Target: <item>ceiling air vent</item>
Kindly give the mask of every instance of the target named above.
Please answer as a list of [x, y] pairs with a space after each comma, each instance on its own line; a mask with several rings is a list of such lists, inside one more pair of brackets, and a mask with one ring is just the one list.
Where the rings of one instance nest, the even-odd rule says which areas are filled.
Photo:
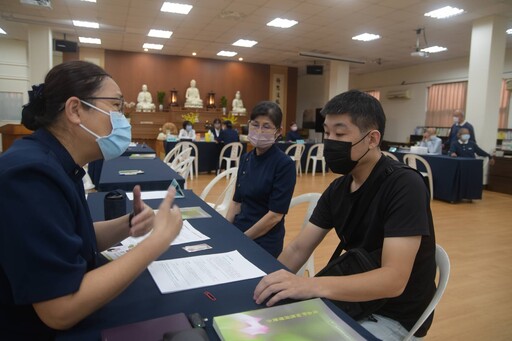
[[51, 5], [51, 0], [20, 0], [20, 3], [26, 5], [41, 7], [46, 8], [52, 8]]

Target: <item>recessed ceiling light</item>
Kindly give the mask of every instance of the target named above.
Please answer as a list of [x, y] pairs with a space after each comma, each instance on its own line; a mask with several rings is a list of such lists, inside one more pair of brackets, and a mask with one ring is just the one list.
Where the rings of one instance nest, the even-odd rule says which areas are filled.
[[427, 16], [438, 19], [442, 19], [458, 15], [464, 12], [464, 10], [462, 9], [457, 8], [449, 6], [447, 6], [442, 8], [423, 14], [425, 15], [423, 16]]
[[506, 31], [507, 34], [512, 34], [512, 28], [508, 29]]
[[238, 52], [226, 51], [223, 50], [217, 53], [218, 56], [232, 57], [238, 54], [236, 53]]
[[421, 49], [421, 51], [431, 53], [436, 53], [444, 51], [448, 50], [446, 49], [448, 48], [437, 46], [434, 46], [430, 47]]
[[166, 12], [182, 14], [188, 14], [193, 7], [192, 5], [175, 3], [165, 2], [164, 2], [161, 8], [161, 12]]
[[165, 38], [169, 39], [173, 33], [172, 31], [168, 31], [162, 30], [151, 29], [148, 34], [148, 36], [153, 37], [161, 38]]
[[244, 59], [241, 57], [238, 58], [239, 61], [243, 61]]
[[83, 37], [79, 37], [79, 39], [80, 43], [95, 44], [101, 44], [101, 39], [97, 38]]
[[270, 26], [282, 28], [288, 28], [293, 26], [297, 24], [298, 22], [294, 20], [283, 19], [281, 18], [277, 18], [267, 23], [267, 26]]
[[151, 49], [160, 50], [164, 47], [162, 46], [164, 45], [160, 44], [144, 43], [143, 46], [144, 49]]
[[373, 34], [369, 33], [365, 33], [352, 37], [353, 40], [366, 41], [370, 41], [375, 40], [380, 38], [380, 35]]
[[198, 54], [195, 52], [193, 52], [192, 55], [195, 56]]
[[6, 30], [5, 32], [1, 27], [0, 29], [0, 34], [6, 34]]
[[77, 20], [73, 20], [73, 25], [77, 27], [95, 28], [99, 28], [99, 24], [95, 22], [81, 21]]
[[231, 45], [237, 46], [246, 47], [252, 47], [258, 43], [257, 41], [251, 40], [240, 39], [238, 40]]
[[146, 52], [150, 51], [146, 48], [142, 49]]

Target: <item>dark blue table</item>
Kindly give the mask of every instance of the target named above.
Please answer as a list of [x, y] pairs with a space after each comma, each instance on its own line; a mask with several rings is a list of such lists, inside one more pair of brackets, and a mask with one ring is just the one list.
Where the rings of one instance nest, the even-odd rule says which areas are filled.
[[[99, 182], [97, 187], [99, 191], [111, 191], [117, 189], [121, 189], [127, 191], [132, 191], [134, 186], [140, 184], [142, 191], [166, 190], [175, 178], [183, 189], [186, 181], [159, 158], [149, 159], [131, 159], [127, 156], [122, 156], [118, 158], [104, 162]], [[144, 174], [130, 175], [119, 175], [119, 170], [143, 170]]]
[[[198, 171], [201, 172], [210, 172], [212, 171], [216, 172], [218, 168], [219, 156], [222, 149], [224, 145], [217, 143], [213, 142], [195, 141], [190, 141], [198, 147], [199, 158]], [[165, 152], [166, 154], [174, 148], [179, 141], [175, 142], [169, 142], [163, 141]], [[247, 143], [242, 142], [243, 146], [243, 153], [245, 153], [247, 149]], [[193, 149], [191, 155], [195, 157], [195, 152]]]
[[[434, 198], [437, 199], [450, 202], [457, 202], [463, 199], [481, 199], [483, 187], [483, 163], [482, 159], [456, 157], [452, 157], [445, 155], [434, 155], [422, 154], [420, 156], [427, 160], [431, 168], [433, 177]], [[397, 156], [400, 161], [403, 161], [404, 152], [396, 152], [392, 154]], [[421, 163], [417, 163], [420, 171], [425, 171]]]
[[[100, 178], [104, 160], [100, 159], [89, 163], [88, 166], [88, 173], [92, 181], [97, 188]], [[121, 156], [129, 156], [133, 154], [153, 154], [157, 152], [144, 143], [142, 144], [137, 144], [133, 147], [129, 147]]]
[[[231, 313], [256, 309], [265, 307], [257, 304], [252, 300], [254, 289], [260, 278], [194, 289], [168, 294], [161, 294], [150, 274], [146, 269], [132, 284], [115, 299], [68, 331], [59, 333], [57, 340], [100, 340], [100, 330], [112, 327], [173, 314], [181, 312], [188, 314], [198, 312], [204, 317], [209, 319], [206, 323], [206, 330], [211, 340], [219, 340], [212, 326], [213, 317]], [[158, 259], [170, 259], [232, 251], [236, 249], [246, 258], [267, 273], [283, 268], [281, 264], [227, 221], [191, 191], [187, 190], [183, 199], [176, 199], [176, 203], [183, 207], [200, 206], [213, 217], [191, 220], [191, 224], [197, 229], [211, 238], [205, 242], [213, 248], [190, 254], [183, 250], [181, 245], [171, 247]], [[103, 213], [103, 201], [105, 193], [89, 193], [88, 201], [93, 220], [101, 220]], [[340, 317], [367, 339], [375, 339], [373, 336], [329, 301], [324, 300]], [[160, 200], [147, 200], [147, 204], [154, 208], [158, 207]], [[212, 301], [204, 293], [205, 289], [216, 297], [216, 301]], [[128, 203], [128, 209], [131, 210], [131, 203]]]

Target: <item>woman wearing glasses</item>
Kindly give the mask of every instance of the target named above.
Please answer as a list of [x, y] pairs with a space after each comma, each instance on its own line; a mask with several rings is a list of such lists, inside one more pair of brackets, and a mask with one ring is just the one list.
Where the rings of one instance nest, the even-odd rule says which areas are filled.
[[277, 259], [282, 250], [285, 232], [284, 223], [284, 217], [289, 207], [296, 181], [295, 163], [274, 144], [281, 131], [282, 113], [280, 107], [274, 102], [264, 101], [256, 105], [252, 111], [250, 119], [248, 139], [255, 148], [250, 152], [242, 155], [239, 166], [235, 193], [227, 214], [227, 219]]
[[[154, 260], [166, 250], [181, 228], [181, 216], [177, 208], [161, 209], [156, 216], [141, 200], [139, 185], [134, 188], [134, 210], [131, 214], [104, 222], [93, 223], [87, 205], [82, 181], [84, 164], [101, 158], [112, 159], [122, 154], [131, 140], [131, 128], [123, 114], [123, 98], [119, 87], [104, 70], [93, 64], [80, 61], [59, 64], [49, 72], [43, 84], [36, 86], [29, 93], [30, 101], [22, 110], [22, 123], [28, 128], [35, 131], [32, 135], [17, 141], [0, 156], [0, 214], [2, 221], [0, 232], [0, 340], [54, 339], [57, 330], [69, 328], [117, 296]], [[152, 229], [151, 235], [125, 255], [101, 267], [97, 265], [98, 252], [106, 249], [129, 236], [139, 236]], [[171, 207], [175, 191], [170, 190], [161, 207]]]

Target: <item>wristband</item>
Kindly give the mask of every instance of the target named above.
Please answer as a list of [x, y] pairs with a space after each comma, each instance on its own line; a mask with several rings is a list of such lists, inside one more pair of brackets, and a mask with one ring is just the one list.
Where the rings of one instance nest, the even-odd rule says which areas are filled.
[[129, 215], [129, 228], [133, 227], [132, 226], [132, 220], [135, 215], [136, 214], [132, 211]]

